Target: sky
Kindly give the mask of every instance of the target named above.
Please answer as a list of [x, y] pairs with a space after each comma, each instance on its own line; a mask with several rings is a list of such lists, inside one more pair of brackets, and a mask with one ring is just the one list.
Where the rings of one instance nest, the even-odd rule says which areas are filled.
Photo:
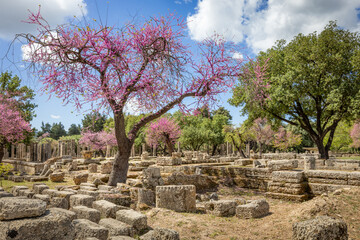
[[[10, 71], [20, 77], [24, 83], [36, 91], [35, 103], [39, 106], [35, 109], [37, 116], [31, 123], [33, 127], [40, 128], [42, 122], [62, 122], [67, 130], [72, 123], [80, 124], [83, 117], [84, 112], [78, 112], [71, 103], [64, 105], [60, 99], [43, 94], [40, 90], [41, 84], [29, 69], [24, 68], [22, 60], [21, 42], [12, 43], [17, 33], [36, 33], [36, 29], [24, 22], [28, 16], [28, 10], [36, 11], [40, 4], [42, 14], [52, 26], [66, 23], [75, 16], [87, 18], [105, 22], [111, 26], [121, 26], [128, 21], [134, 18], [157, 16], [175, 12], [177, 15], [186, 19], [188, 28], [188, 38], [190, 43], [194, 44], [216, 33], [223, 35], [225, 39], [242, 45], [245, 50], [236, 57], [255, 57], [259, 51], [263, 51], [273, 46], [276, 40], [283, 39], [289, 41], [299, 33], [307, 34], [317, 31], [321, 31], [329, 21], [336, 20], [339, 26], [354, 31], [360, 31], [360, 0], [198, 0], [98, 0], [0, 0], [0, 72]], [[231, 96], [231, 92], [219, 96], [219, 106], [223, 106], [231, 112], [234, 124], [239, 124], [247, 118], [241, 115], [240, 109], [229, 105], [227, 101]]]

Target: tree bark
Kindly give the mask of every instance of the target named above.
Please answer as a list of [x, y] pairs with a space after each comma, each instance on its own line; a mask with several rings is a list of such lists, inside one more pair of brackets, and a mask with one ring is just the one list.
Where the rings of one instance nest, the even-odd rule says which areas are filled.
[[115, 129], [115, 135], [117, 140], [118, 148], [118, 152], [115, 157], [113, 164], [112, 170], [109, 178], [108, 185], [111, 186], [115, 186], [119, 183], [125, 183], [127, 178], [127, 173], [129, 165], [129, 159], [133, 142], [128, 139], [125, 132], [125, 121], [124, 117], [122, 113], [114, 113]]
[[170, 156], [172, 156], [173, 149], [173, 145], [169, 138], [167, 136], [166, 139], [166, 143], [168, 151]]
[[2, 163], [2, 160], [4, 156], [4, 144], [0, 144], [0, 163]]

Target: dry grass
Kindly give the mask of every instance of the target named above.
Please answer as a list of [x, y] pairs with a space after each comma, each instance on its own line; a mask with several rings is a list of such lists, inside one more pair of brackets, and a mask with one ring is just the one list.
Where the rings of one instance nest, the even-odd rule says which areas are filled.
[[[292, 224], [299, 221], [311, 218], [317, 215], [328, 215], [344, 219], [348, 226], [349, 239], [360, 239], [360, 215], [358, 214], [360, 206], [360, 190], [352, 190], [350, 191], [345, 191], [339, 195], [330, 195], [327, 197], [318, 197], [303, 203], [290, 202], [272, 199], [267, 199], [270, 205], [270, 215], [259, 219], [239, 219], [235, 217], [224, 218], [222, 217], [217, 217], [207, 214], [177, 213], [169, 210], [161, 209], [154, 209], [147, 212], [149, 225], [153, 227], [161, 227], [174, 229], [180, 233], [181, 239], [206, 239], [229, 240], [256, 240], [264, 239], [271, 240], [280, 239], [287, 240], [292, 238]], [[220, 189], [222, 199], [230, 199], [235, 197], [239, 197], [240, 194], [233, 194], [233, 189]], [[252, 199], [263, 198], [262, 194], [249, 191], [245, 191], [240, 195], [246, 199]]]

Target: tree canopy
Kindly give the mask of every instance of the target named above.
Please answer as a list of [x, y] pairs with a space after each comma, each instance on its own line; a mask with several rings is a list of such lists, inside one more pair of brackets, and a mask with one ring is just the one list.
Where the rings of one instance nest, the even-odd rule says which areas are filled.
[[[44, 85], [44, 90], [61, 98], [66, 102], [73, 102], [79, 109], [86, 103], [97, 109], [105, 107], [114, 113], [115, 134], [118, 146], [118, 154], [115, 159], [112, 172], [109, 179], [109, 185], [114, 185], [118, 182], [125, 182], [127, 174], [130, 152], [139, 130], [147, 124], [158, 118], [177, 105], [183, 110], [187, 107], [182, 103], [185, 98], [193, 100], [193, 106], [215, 103], [215, 95], [226, 91], [232, 86], [235, 78], [240, 75], [242, 59], [233, 58], [233, 54], [239, 50], [239, 46], [228, 43], [219, 36], [205, 40], [199, 44], [196, 52], [185, 43], [186, 29], [186, 22], [172, 14], [167, 16], [153, 17], [140, 23], [129, 23], [121, 28], [110, 27], [98, 22], [85, 21], [62, 25], [52, 29], [39, 12], [30, 14], [28, 22], [37, 26], [39, 35], [23, 34], [18, 35], [28, 41], [29, 54], [26, 59], [37, 67], [40, 80]], [[136, 122], [129, 132], [125, 132], [125, 123], [124, 108], [134, 102], [147, 116]]]
[[[267, 75], [262, 75], [262, 81], [252, 81], [254, 75], [259, 71], [260, 67], [250, 68], [248, 73], [239, 79], [239, 82], [234, 90], [230, 103], [236, 106], [243, 106], [243, 112], [248, 114], [253, 118], [260, 116], [284, 122], [291, 125], [298, 126], [307, 131], [312, 140], [317, 146], [322, 158], [328, 158], [328, 152], [331, 146], [336, 128], [341, 120], [354, 118], [359, 112], [360, 86], [360, 65], [360, 41], [359, 34], [338, 27], [335, 22], [330, 22], [321, 33], [315, 32], [307, 35], [299, 34], [290, 42], [286, 44], [285, 40], [279, 40], [275, 46], [258, 55], [257, 60], [267, 71]], [[327, 134], [328, 136], [327, 143], [322, 142]]]

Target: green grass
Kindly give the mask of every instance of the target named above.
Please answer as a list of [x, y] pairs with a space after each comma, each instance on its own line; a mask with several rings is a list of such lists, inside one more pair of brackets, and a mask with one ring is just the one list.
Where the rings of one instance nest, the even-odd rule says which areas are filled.
[[0, 186], [4, 188], [5, 191], [11, 192], [11, 188], [14, 186], [26, 186], [30, 188], [32, 188], [33, 184], [36, 183], [44, 183], [52, 189], [53, 189], [57, 186], [74, 185], [74, 182], [71, 180], [72, 181], [54, 183], [49, 180], [50, 181], [34, 182], [30, 182], [26, 181], [22, 182], [15, 182], [7, 180], [0, 179]]

